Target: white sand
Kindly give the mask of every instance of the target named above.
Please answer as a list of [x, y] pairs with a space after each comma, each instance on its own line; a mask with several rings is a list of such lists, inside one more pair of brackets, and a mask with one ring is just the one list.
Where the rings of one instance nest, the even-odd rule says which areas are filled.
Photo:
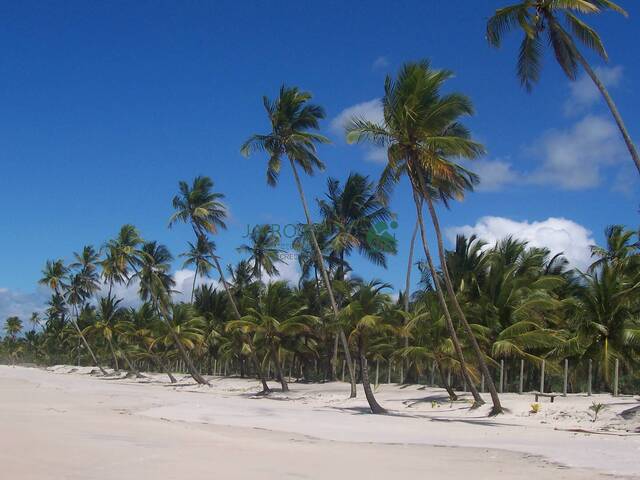
[[[640, 415], [625, 421], [617, 414], [640, 404], [635, 398], [603, 395], [558, 397], [553, 405], [543, 398], [539, 414], [529, 415], [533, 395], [503, 394], [503, 402], [510, 412], [495, 418], [486, 418], [488, 407], [471, 412], [465, 402], [449, 404], [442, 389], [381, 385], [376, 396], [393, 415], [377, 416], [367, 414], [362, 391], [358, 399], [348, 400], [348, 385], [340, 382], [318, 385], [292, 384], [289, 396], [277, 393], [265, 398], [252, 396], [258, 389], [257, 381], [213, 378], [211, 387], [196, 386], [186, 377], [180, 379], [180, 386], [171, 386], [161, 374], [142, 381], [90, 376], [87, 369], [57, 366], [47, 371], [30, 368], [0, 366], [0, 478], [23, 479], [124, 479], [297, 478], [356, 478], [379, 479], [424, 477], [513, 479], [536, 475], [536, 480], [605, 478], [602, 474], [625, 476], [640, 475], [640, 434], [634, 433], [640, 426]], [[589, 407], [594, 401], [608, 405], [594, 424]], [[606, 435], [566, 432], [570, 427], [610, 433]], [[431, 400], [439, 401], [439, 406], [432, 407]]]

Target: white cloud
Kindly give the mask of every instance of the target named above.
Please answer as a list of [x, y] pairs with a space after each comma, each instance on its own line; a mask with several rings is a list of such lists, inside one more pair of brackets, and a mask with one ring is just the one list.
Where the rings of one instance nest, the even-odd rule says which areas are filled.
[[382, 124], [384, 120], [382, 105], [380, 99], [377, 98], [372, 100], [356, 104], [345, 109], [338, 114], [330, 123], [330, 127], [335, 133], [343, 135], [345, 127], [350, 119], [353, 117], [364, 119], [375, 123]]
[[14, 316], [18, 316], [23, 322], [24, 331], [32, 328], [28, 321], [33, 312], [42, 312], [46, 307], [47, 293], [39, 288], [36, 292], [26, 293], [6, 288], [0, 288], [0, 335], [5, 334], [1, 330], [4, 325], [5, 320], [9, 317]]
[[464, 166], [480, 176], [480, 184], [474, 189], [479, 192], [494, 192], [502, 190], [506, 186], [517, 182], [522, 176], [519, 172], [515, 171], [511, 163], [503, 160], [479, 160], [471, 162], [464, 162]]
[[[570, 92], [570, 96], [565, 103], [564, 110], [567, 115], [574, 115], [583, 112], [596, 103], [601, 100], [601, 94], [589, 76], [583, 72], [576, 81], [569, 83]], [[615, 87], [619, 85], [623, 77], [623, 66], [615, 66], [613, 67], [596, 67], [595, 72], [607, 88]]]
[[551, 217], [543, 221], [521, 222], [502, 217], [486, 216], [479, 219], [475, 225], [469, 225], [447, 228], [446, 233], [448, 239], [453, 243], [457, 234], [462, 234], [469, 236], [474, 234], [487, 242], [491, 246], [508, 236], [527, 241], [532, 247], [546, 247], [554, 254], [561, 253], [567, 258], [573, 267], [585, 269], [591, 262], [590, 246], [596, 244], [591, 232], [580, 224], [564, 218]]
[[[384, 121], [382, 106], [380, 99], [375, 99], [357, 104], [345, 109], [330, 121], [330, 127], [333, 132], [343, 138], [345, 134], [345, 128], [350, 119], [354, 117], [370, 121], [381, 125]], [[375, 163], [382, 164], [387, 162], [386, 150], [383, 148], [367, 146], [365, 150], [364, 160]]]
[[531, 148], [531, 152], [542, 159], [542, 166], [530, 174], [530, 182], [537, 184], [551, 184], [567, 190], [576, 190], [594, 187], [600, 183], [600, 177], [601, 169], [618, 163], [625, 156], [625, 149], [617, 128], [613, 122], [602, 116], [589, 115], [567, 130], [554, 130], [547, 133], [537, 142], [535, 147]]
[[375, 70], [379, 69], [383, 69], [389, 66], [389, 61], [387, 57], [385, 56], [378, 56], [374, 61], [371, 67]]

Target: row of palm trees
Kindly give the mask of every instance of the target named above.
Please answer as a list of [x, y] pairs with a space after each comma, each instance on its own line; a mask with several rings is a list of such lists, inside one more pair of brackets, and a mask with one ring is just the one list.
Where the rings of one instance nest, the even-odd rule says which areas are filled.
[[[42, 282], [53, 290], [47, 324], [70, 325], [95, 364], [101, 365], [88, 339], [98, 337], [107, 346], [116, 369], [121, 358], [133, 375], [139, 375], [126, 350], [115, 348], [114, 338], [125, 344], [136, 321], [115, 321], [123, 315], [112, 289], [114, 285], [136, 283], [147, 314], [161, 322], [152, 328], [154, 340], [139, 338], [153, 361], [165, 370], [169, 352], [175, 350], [196, 382], [207, 384], [191, 354], [198, 345], [231, 335], [262, 384], [264, 393], [269, 393], [264, 357], [274, 364], [283, 390], [287, 388], [281, 365], [282, 346], [288, 336], [317, 340], [317, 323], [323, 324], [323, 334], [332, 336], [332, 374], [335, 378], [340, 349], [348, 371], [352, 397], [356, 396], [356, 356], [366, 397], [373, 413], [384, 413], [368, 383], [367, 357], [372, 338], [394, 325], [390, 318], [400, 315], [406, 368], [418, 368], [419, 362], [411, 356], [425, 355], [424, 345], [413, 345], [407, 327], [418, 325], [417, 304], [409, 295], [415, 238], [419, 232], [424, 260], [420, 265], [428, 283], [422, 307], [433, 325], [442, 320], [453, 352], [451, 359], [474, 398], [474, 407], [485, 403], [477, 387], [479, 373], [491, 397], [493, 414], [503, 411], [490, 368], [492, 360], [485, 344], [489, 336], [486, 315], [477, 320], [478, 301], [464, 291], [445, 249], [437, 209], [463, 197], [478, 183], [479, 177], [458, 163], [460, 159], [472, 160], [484, 154], [484, 147], [473, 139], [461, 120], [473, 114], [472, 102], [463, 94], [442, 92], [453, 72], [433, 69], [427, 61], [405, 64], [395, 78], [387, 77], [382, 98], [383, 122], [375, 123], [363, 118], [351, 118], [346, 127], [347, 142], [368, 142], [387, 150], [387, 162], [377, 183], [353, 173], [344, 184], [330, 178], [327, 197], [318, 201], [323, 223], [321, 228], [314, 222], [300, 174], [325, 170], [316, 147], [330, 141], [318, 132], [325, 110], [311, 102], [311, 94], [294, 87], [282, 87], [276, 99], [263, 99], [270, 127], [266, 133], [253, 135], [241, 146], [241, 154], [267, 153], [267, 184], [277, 186], [284, 161], [291, 169], [307, 224], [294, 243], [305, 279], [313, 272], [316, 311], [309, 310], [309, 303], [285, 300], [302, 294], [281, 283], [262, 286], [263, 279], [277, 276], [280, 256], [279, 238], [265, 226], [254, 229], [250, 244], [238, 248], [250, 257], [225, 273], [211, 237], [226, 228], [224, 196], [214, 191], [211, 179], [199, 176], [190, 184], [181, 181], [169, 225], [186, 224], [196, 237], [184, 255], [185, 265], [196, 268], [189, 304], [177, 303], [172, 299], [174, 283], [170, 273], [171, 255], [164, 245], [143, 240], [134, 226], [127, 225], [98, 252], [87, 246], [68, 267], [60, 260], [47, 262]], [[546, 31], [560, 65], [574, 79], [578, 63], [593, 73], [557, 17], [562, 13], [576, 39], [604, 54], [598, 35], [577, 18], [575, 13], [596, 13], [608, 9], [623, 11], [609, 0], [579, 0], [564, 2], [526, 0], [517, 5], [498, 10], [487, 26], [488, 41], [497, 46], [506, 31], [519, 25], [525, 33], [517, 72], [527, 88], [538, 79], [541, 34]], [[355, 282], [347, 259], [356, 250], [378, 265], [386, 265], [386, 256], [395, 253], [394, 241], [374, 246], [368, 237], [375, 223], [391, 219], [389, 208], [395, 184], [407, 177], [416, 211], [416, 227], [412, 239], [402, 309], [391, 308], [385, 284]], [[196, 289], [196, 278], [214, 273], [223, 290], [226, 313], [223, 329], [212, 329], [201, 339], [202, 326], [197, 305], [206, 288]], [[430, 250], [424, 214], [425, 205], [436, 240], [438, 262]], [[533, 323], [518, 324], [515, 332], [507, 329], [506, 338], [525, 329], [532, 339], [540, 335]], [[628, 135], [605, 89], [592, 74], [611, 108], [626, 141]], [[605, 262], [594, 270], [594, 279], [601, 275], [621, 276]], [[474, 239], [459, 239], [482, 258], [486, 255]], [[574, 339], [574, 350], [561, 343], [566, 352], [579, 352], [583, 343]], [[517, 305], [512, 313], [534, 315], [524, 305]], [[521, 257], [528, 260], [531, 250], [520, 243]], [[535, 280], [555, 286], [560, 278]], [[574, 287], [589, 281], [563, 280]], [[553, 300], [564, 301], [556, 292], [547, 293]], [[538, 252], [543, 268], [548, 253]], [[628, 141], [629, 150], [636, 161], [635, 147]]]
[[[32, 330], [21, 336], [22, 322], [16, 317], [7, 318], [1, 352], [12, 364], [19, 360], [48, 364], [80, 361], [128, 371], [131, 376], [141, 377], [138, 367], [166, 373], [173, 383], [176, 362], [184, 362], [180, 344], [199, 373], [222, 372], [222, 365], [232, 365], [241, 376], [254, 376], [269, 381], [269, 369], [285, 393], [292, 376], [308, 382], [332, 378], [334, 334], [344, 330], [357, 365], [357, 378], [376, 412], [385, 412], [376, 400], [372, 383], [378, 382], [378, 367], [373, 381], [368, 365], [401, 365], [400, 381], [415, 382], [431, 373], [440, 375], [439, 383], [456, 399], [454, 388], [480, 384], [483, 375], [461, 323], [454, 324], [463, 356], [471, 359], [462, 364], [426, 260], [418, 262], [422, 282], [410, 297], [408, 311], [404, 307], [404, 298], [393, 298], [390, 285], [351, 277], [335, 281], [341, 263], [335, 262], [329, 269], [340, 304], [339, 323], [334, 323], [326, 288], [310, 275], [295, 287], [284, 281], [263, 282], [253, 274], [253, 263], [243, 259], [234, 268], [229, 287], [242, 316], [236, 320], [227, 293], [206, 283], [196, 288], [193, 302], [171, 303], [169, 324], [152, 300], [128, 309], [103, 286], [104, 295], [80, 308], [79, 317], [71, 303], [76, 291], [70, 280], [78, 274], [70, 271], [61, 280], [62, 303], [55, 292], [43, 317], [31, 317]], [[537, 373], [544, 360], [548, 373], [559, 373], [566, 358], [573, 367], [570, 381], [575, 392], [584, 386], [590, 361], [596, 370], [596, 388], [607, 391], [612, 383], [616, 360], [621, 367], [622, 387], [631, 393], [640, 387], [637, 371], [640, 354], [640, 324], [638, 320], [639, 244], [637, 234], [615, 225], [607, 230], [607, 247], [593, 247], [594, 262], [586, 273], [570, 269], [562, 255], [551, 255], [547, 249], [529, 247], [525, 242], [508, 237], [491, 248], [475, 237], [458, 237], [455, 248], [445, 254], [456, 296], [495, 378], [501, 361], [506, 371], [518, 372], [520, 360], [527, 364], [525, 386], [537, 386]], [[321, 247], [328, 259], [334, 255], [329, 241]], [[42, 281], [52, 281], [46, 270]], [[507, 380], [499, 388], [508, 388]]]

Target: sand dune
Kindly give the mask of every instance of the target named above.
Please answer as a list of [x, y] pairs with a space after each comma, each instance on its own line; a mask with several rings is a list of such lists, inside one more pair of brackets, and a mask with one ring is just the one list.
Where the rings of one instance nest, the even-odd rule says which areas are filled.
[[[258, 386], [254, 380], [212, 378], [212, 387], [197, 387], [185, 377], [178, 386], [170, 386], [162, 376], [154, 375], [143, 381], [90, 376], [87, 370], [61, 366], [46, 372], [42, 369], [0, 366], [0, 459], [4, 479], [107, 479], [314, 478], [411, 478], [424, 477], [513, 479], [533, 475], [538, 479], [597, 479], [606, 475], [631, 476], [640, 474], [640, 435], [632, 433], [639, 427], [638, 416], [625, 419], [618, 414], [640, 405], [634, 398], [568, 396], [552, 404], [544, 402], [538, 415], [529, 414], [532, 395], [504, 394], [504, 403], [511, 412], [496, 418], [486, 418], [486, 409], [470, 412], [466, 402], [449, 404], [441, 389], [381, 385], [377, 393], [381, 402], [393, 413], [384, 417], [368, 415], [364, 399], [347, 400], [348, 385], [338, 382], [320, 385], [292, 385], [292, 393], [261, 398], [253, 396]], [[593, 401], [608, 404], [597, 422], [592, 422], [588, 408]], [[587, 434], [564, 431], [576, 427], [610, 434]]]

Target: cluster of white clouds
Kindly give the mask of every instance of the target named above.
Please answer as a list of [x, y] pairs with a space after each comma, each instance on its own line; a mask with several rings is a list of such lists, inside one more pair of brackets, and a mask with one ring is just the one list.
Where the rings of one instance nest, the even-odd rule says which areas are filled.
[[501, 240], [509, 236], [527, 241], [530, 247], [547, 247], [553, 255], [560, 253], [564, 255], [573, 267], [583, 270], [591, 263], [590, 247], [596, 244], [591, 231], [576, 222], [563, 218], [551, 217], [542, 221], [517, 221], [502, 217], [486, 216], [479, 219], [475, 225], [468, 225], [452, 227], [446, 229], [447, 238], [453, 243], [457, 235], [462, 234], [468, 237], [474, 234], [488, 243], [487, 248], [491, 247]]
[[[627, 151], [617, 127], [608, 113], [598, 114], [584, 113], [601, 100], [600, 93], [588, 76], [582, 75], [574, 82], [569, 82], [569, 96], [564, 106], [565, 112], [569, 115], [583, 114], [582, 118], [576, 119], [572, 126], [562, 129], [551, 129], [543, 133], [524, 149], [524, 155], [536, 160], [538, 166], [529, 171], [519, 171], [508, 159], [486, 159], [466, 163], [467, 167], [479, 174], [482, 179], [477, 191], [492, 192], [499, 191], [511, 185], [547, 185], [566, 190], [581, 190], [600, 186], [604, 172], [611, 168], [618, 168], [612, 189], [625, 192], [629, 190], [626, 172]], [[357, 117], [382, 124], [383, 116], [381, 101], [377, 98], [347, 107], [331, 121], [331, 130], [338, 135], [344, 135], [344, 128], [350, 118]], [[599, 76], [608, 87], [618, 86], [623, 78], [623, 67], [596, 68]], [[386, 156], [385, 150], [367, 146], [364, 155], [364, 160], [384, 164]]]

